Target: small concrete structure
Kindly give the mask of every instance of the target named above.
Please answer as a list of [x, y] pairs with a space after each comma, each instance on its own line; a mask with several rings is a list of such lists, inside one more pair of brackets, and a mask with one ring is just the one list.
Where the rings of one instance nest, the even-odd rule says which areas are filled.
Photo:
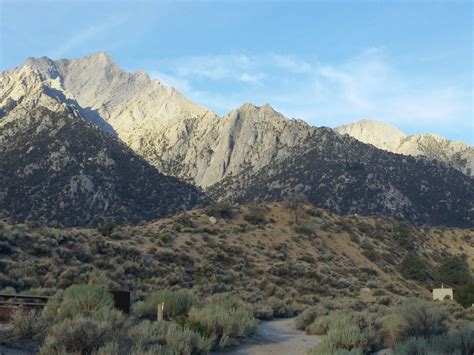
[[453, 298], [453, 289], [451, 288], [445, 288], [444, 285], [441, 285], [441, 288], [437, 288], [433, 289], [433, 300], [443, 300], [448, 299], [452, 300]]

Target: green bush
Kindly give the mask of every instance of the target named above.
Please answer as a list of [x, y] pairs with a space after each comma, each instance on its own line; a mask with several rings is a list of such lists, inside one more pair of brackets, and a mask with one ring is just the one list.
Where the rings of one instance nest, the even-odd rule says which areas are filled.
[[45, 336], [47, 331], [51, 324], [49, 320], [40, 313], [42, 312], [32, 311], [28, 311], [20, 309], [13, 313], [12, 317], [10, 321], [11, 329], [13, 335], [20, 338], [25, 339], [33, 339], [37, 340], [42, 341]]
[[207, 353], [213, 348], [215, 339], [214, 337], [207, 337], [203, 336], [198, 333], [193, 331], [186, 327], [182, 328], [181, 326], [175, 324], [171, 324], [167, 327], [165, 338], [167, 346], [173, 350], [177, 354], [206, 353]]
[[424, 300], [414, 298], [410, 298], [405, 300], [399, 305], [393, 309], [393, 314], [385, 319], [385, 324], [386, 344], [391, 345], [412, 337], [428, 337], [442, 334], [447, 331], [447, 322], [448, 314], [443, 308], [433, 303], [431, 304]]
[[132, 326], [128, 331], [127, 334], [130, 339], [133, 339], [134, 343], [139, 344], [144, 347], [147, 347], [154, 344], [161, 344], [165, 342], [166, 328], [166, 322], [152, 322], [148, 320], [145, 320], [136, 325]]
[[474, 282], [471, 282], [471, 283], [461, 286], [456, 289], [454, 293], [454, 297], [456, 301], [464, 307], [471, 307], [474, 303]]
[[221, 347], [227, 345], [231, 338], [247, 336], [255, 331], [257, 322], [254, 318], [251, 310], [235, 300], [231, 298], [226, 298], [214, 303], [208, 304], [200, 308], [192, 308], [189, 314], [189, 319], [191, 328], [196, 330], [202, 334], [210, 336], [215, 336], [216, 340], [220, 342]]
[[436, 282], [440, 284], [446, 284], [452, 286], [458, 286], [463, 285], [469, 283], [472, 279], [470, 272], [469, 266], [466, 259], [461, 256], [451, 256], [446, 259], [436, 270], [435, 275]]
[[61, 319], [70, 318], [82, 313], [88, 313], [98, 311], [102, 308], [109, 307], [113, 307], [113, 300], [110, 293], [100, 286], [96, 285], [73, 285], [66, 289], [63, 294], [63, 298], [59, 308], [58, 313]]
[[[315, 307], [311, 307], [306, 309], [296, 317], [295, 321], [295, 325], [298, 330], [302, 330], [302, 331], [306, 330], [309, 325], [314, 322], [316, 318], [322, 316], [321, 312], [322, 314], [321, 308], [320, 308], [316, 306]], [[323, 313], [326, 314], [326, 312]]]
[[339, 314], [334, 314], [333, 312], [333, 314], [320, 317], [316, 318], [311, 324], [306, 327], [306, 333], [312, 335], [325, 335], [328, 331], [331, 325], [337, 317], [341, 317], [340, 316]]
[[399, 223], [395, 226], [394, 231], [394, 236], [397, 243], [404, 248], [408, 250], [412, 249], [413, 247], [413, 242], [414, 238], [413, 234], [413, 230], [410, 226], [405, 223]]
[[134, 345], [134, 352], [138, 353], [138, 349], [142, 349], [145, 353], [149, 352], [155, 354], [152, 352], [157, 346], [166, 345], [158, 350], [161, 352], [175, 354], [208, 353], [214, 345], [214, 337], [205, 337], [194, 331], [186, 327], [182, 327], [174, 323], [162, 322], [152, 322], [145, 320], [129, 329], [127, 334], [129, 339]]
[[267, 221], [265, 217], [265, 210], [263, 207], [254, 205], [255, 206], [249, 206], [248, 211], [248, 213], [243, 216], [244, 220], [251, 224], [255, 225], [259, 225], [267, 223]]
[[147, 297], [144, 302], [139, 302], [134, 305], [133, 309], [136, 314], [140, 316], [146, 316], [152, 318], [156, 318], [158, 304], [164, 303], [164, 318], [173, 318], [186, 315], [192, 306], [197, 304], [197, 300], [194, 295], [187, 291], [177, 291], [163, 290], [154, 293]]
[[400, 266], [400, 270], [403, 276], [407, 279], [422, 281], [429, 275], [427, 266], [424, 260], [419, 256], [414, 253], [408, 253], [401, 262]]
[[350, 319], [346, 317], [339, 317], [332, 322], [326, 335], [323, 339], [320, 344], [311, 350], [310, 353], [315, 355], [324, 354], [363, 354], [364, 350], [368, 349], [368, 340], [364, 333], [360, 330], [358, 326], [352, 323]]
[[115, 227], [115, 226], [112, 220], [108, 219], [102, 225], [97, 228], [100, 233], [104, 236], [106, 237], [110, 237]]
[[396, 345], [393, 353], [402, 355], [409, 354], [447, 354], [470, 355], [474, 354], [474, 327], [472, 324], [461, 329], [452, 331], [446, 334], [428, 337], [412, 337]]
[[114, 308], [108, 307], [104, 307], [95, 312], [92, 315], [93, 319], [98, 321], [100, 322], [104, 322], [108, 324], [113, 327], [119, 327], [125, 320], [125, 315], [120, 311]]
[[82, 354], [89, 354], [98, 349], [102, 346], [107, 338], [106, 335], [110, 330], [106, 323], [97, 321], [80, 315], [74, 318], [65, 320], [54, 325], [47, 336], [43, 345], [40, 349], [40, 354], [48, 355], [69, 353]]

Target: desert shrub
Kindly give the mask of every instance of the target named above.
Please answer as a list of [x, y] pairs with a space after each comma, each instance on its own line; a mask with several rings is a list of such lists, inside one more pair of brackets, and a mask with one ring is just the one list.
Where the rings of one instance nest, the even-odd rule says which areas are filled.
[[235, 217], [237, 213], [233, 208], [231, 204], [225, 203], [218, 203], [208, 207], [206, 210], [206, 214], [209, 216], [213, 216], [217, 218], [219, 218], [230, 219]]
[[474, 303], [474, 283], [472, 280], [471, 282], [465, 285], [461, 286], [457, 288], [455, 293], [454, 294], [454, 299], [460, 304], [464, 307], [471, 307]]
[[88, 313], [98, 311], [102, 308], [114, 306], [113, 305], [112, 295], [99, 285], [73, 285], [66, 289], [63, 294], [63, 298], [58, 311], [60, 318], [72, 318], [77, 315], [83, 313]]
[[134, 343], [139, 344], [145, 347], [155, 344], [161, 343], [162, 344], [165, 340], [167, 323], [162, 321], [152, 322], [148, 320], [144, 320], [128, 329], [127, 336], [131, 339], [133, 339]]
[[121, 349], [119, 343], [116, 341], [110, 341], [101, 347], [96, 351], [92, 354], [97, 355], [104, 355], [119, 354], [121, 353]]
[[265, 304], [258, 304], [253, 307], [253, 313], [254, 317], [260, 320], [269, 320], [273, 319], [273, 310], [269, 305]]
[[357, 325], [353, 324], [349, 320], [342, 317], [334, 321], [329, 330], [319, 345], [314, 348], [310, 351], [310, 354], [363, 354], [363, 350], [367, 348], [367, 338]]
[[314, 322], [316, 318], [321, 316], [321, 313], [320, 308], [316, 307], [311, 307], [306, 309], [296, 317], [295, 321], [295, 325], [298, 330], [300, 330], [304, 331], [310, 324]]
[[179, 316], [186, 315], [193, 305], [197, 304], [197, 300], [194, 295], [187, 291], [180, 291], [162, 290], [152, 294], [145, 299], [144, 302], [139, 302], [134, 305], [133, 310], [138, 316], [156, 317], [158, 303], [164, 303], [164, 317], [169, 318], [173, 318]]
[[323, 335], [327, 334], [331, 324], [338, 318], [340, 317], [340, 314], [334, 313], [333, 314], [320, 317], [316, 318], [313, 322], [306, 327], [306, 333], [312, 335]]
[[114, 229], [115, 229], [115, 225], [113, 221], [109, 219], [108, 219], [101, 225], [96, 229], [105, 237], [110, 237]]
[[279, 318], [288, 318], [293, 317], [300, 313], [302, 309], [300, 305], [296, 303], [292, 300], [284, 300], [272, 298], [269, 300], [269, 304], [272, 309], [274, 317]]
[[405, 223], [401, 222], [396, 225], [394, 229], [394, 236], [397, 243], [402, 247], [408, 250], [414, 249], [413, 248], [413, 242], [414, 238], [413, 235], [413, 231], [411, 227]]
[[46, 332], [51, 325], [51, 322], [39, 312], [34, 310], [30, 311], [20, 309], [14, 312], [10, 321], [11, 329], [13, 335], [25, 339], [33, 339], [37, 340], [42, 341], [46, 334]]
[[388, 345], [392, 345], [405, 339], [412, 337], [426, 337], [443, 334], [447, 331], [447, 312], [443, 309], [427, 302], [426, 300], [412, 298], [406, 300], [394, 308], [392, 314], [385, 319], [384, 329], [385, 335], [385, 341]]
[[164, 345], [158, 353], [184, 354], [199, 353], [206, 353], [210, 351], [214, 344], [214, 337], [206, 337], [186, 327], [183, 327], [174, 323], [164, 322], [152, 322], [145, 320], [130, 328], [127, 333], [128, 338], [131, 340], [135, 347], [133, 352], [138, 353], [138, 349], [142, 349], [145, 354], [149, 352], [155, 354], [153, 351], [157, 346]]
[[13, 250], [8, 242], [0, 241], [0, 254], [9, 255], [13, 253]]
[[259, 206], [249, 206], [248, 213], [243, 216], [244, 220], [251, 224], [256, 225], [265, 224], [267, 221], [265, 217], [265, 210], [263, 207]]
[[255, 331], [257, 322], [254, 318], [251, 310], [231, 298], [227, 298], [217, 302], [208, 304], [200, 308], [192, 308], [189, 314], [189, 320], [192, 328], [198, 331], [202, 334], [211, 335], [215, 336], [217, 341], [223, 346], [228, 344], [227, 339], [249, 335]]
[[471, 324], [458, 330], [454, 330], [446, 334], [427, 337], [412, 337], [396, 345], [394, 350], [394, 354], [449, 354], [470, 355], [474, 353], [474, 326]]
[[416, 280], [421, 281], [425, 280], [428, 275], [428, 269], [426, 264], [423, 259], [419, 256], [413, 253], [408, 253], [401, 262], [400, 266], [400, 270], [403, 276], [408, 279]]
[[213, 348], [215, 340], [214, 336], [207, 337], [199, 334], [186, 327], [182, 327], [175, 324], [170, 324], [167, 328], [165, 336], [166, 344], [175, 354], [207, 353]]
[[46, 305], [43, 310], [42, 315], [53, 320], [57, 318], [58, 316], [60, 306], [62, 301], [63, 291], [59, 291], [51, 297], [49, 299]]
[[450, 256], [442, 262], [442, 263], [436, 270], [435, 275], [435, 279], [437, 283], [443, 283], [448, 285], [455, 286], [463, 285], [470, 282], [472, 279], [470, 272], [469, 266], [466, 259], [461, 256]]
[[314, 234], [316, 231], [316, 225], [310, 222], [304, 222], [300, 224], [299, 225], [296, 230], [300, 233], [302, 234], [309, 235], [309, 236]]
[[125, 315], [120, 311], [114, 308], [110, 307], [103, 307], [97, 311], [92, 314], [93, 319], [98, 321], [100, 322], [104, 322], [115, 328], [115, 327], [119, 327], [125, 320]]
[[48, 355], [57, 354], [72, 353], [89, 354], [98, 349], [102, 346], [107, 338], [106, 335], [109, 329], [106, 323], [100, 322], [80, 315], [71, 319], [67, 319], [53, 326], [47, 336], [43, 345], [40, 349], [40, 354]]
[[307, 215], [314, 217], [321, 217], [323, 215], [322, 211], [314, 208], [309, 208], [305, 211]]

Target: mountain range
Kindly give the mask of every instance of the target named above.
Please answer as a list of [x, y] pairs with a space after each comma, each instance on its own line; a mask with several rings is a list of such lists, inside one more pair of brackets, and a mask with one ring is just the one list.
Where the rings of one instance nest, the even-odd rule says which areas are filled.
[[365, 143], [374, 145], [377, 148], [400, 154], [415, 156], [423, 155], [444, 162], [453, 167], [470, 176], [474, 176], [474, 149], [463, 142], [459, 141], [452, 141], [436, 135], [430, 134], [424, 134], [408, 136], [397, 128], [381, 121], [367, 120], [361, 120], [351, 124], [340, 126], [334, 130], [342, 134], [347, 134]]
[[149, 78], [145, 72], [127, 73], [118, 67], [106, 53], [100, 53], [75, 60], [52, 60], [45, 57], [27, 59], [23, 65], [0, 73], [0, 153], [3, 185], [0, 189], [0, 214], [15, 220], [38, 219], [73, 225], [95, 225], [107, 218], [130, 223], [157, 218], [166, 214], [206, 203], [209, 195], [213, 200], [247, 202], [259, 200], [280, 200], [300, 193], [310, 202], [338, 213], [382, 215], [416, 223], [473, 226], [474, 184], [472, 176], [472, 148], [445, 140], [438, 140], [432, 136], [408, 137], [409, 144], [402, 144], [408, 138], [385, 129], [373, 130], [370, 124], [357, 124], [334, 129], [313, 127], [300, 120], [288, 119], [268, 105], [259, 107], [248, 103], [221, 117], [208, 109], [193, 103], [177, 91]]

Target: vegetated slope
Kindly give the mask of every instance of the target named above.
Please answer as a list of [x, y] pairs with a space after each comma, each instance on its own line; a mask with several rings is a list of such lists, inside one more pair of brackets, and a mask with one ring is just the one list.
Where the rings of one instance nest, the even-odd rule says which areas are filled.
[[384, 296], [389, 300], [403, 296], [420, 294], [429, 295], [428, 285], [404, 279], [400, 272], [400, 264], [407, 252], [416, 253], [430, 266], [430, 270], [451, 255], [465, 254], [470, 265], [474, 268], [474, 230], [425, 227], [410, 227], [389, 219], [354, 216], [341, 217], [308, 205], [289, 206], [280, 203], [252, 205], [215, 206], [202, 210], [187, 211], [146, 225], [117, 227], [108, 238], [93, 229], [67, 229], [47, 228], [36, 225], [11, 225], [0, 222], [0, 271], [0, 288], [10, 286], [20, 290], [32, 288], [47, 288], [41, 292], [98, 279], [101, 284], [131, 289], [134, 296], [154, 290], [166, 288], [192, 288], [196, 293], [206, 296], [220, 292], [234, 292], [263, 311], [278, 316], [289, 316], [306, 304], [314, 304], [319, 297], [341, 295], [365, 299]]
[[302, 193], [309, 202], [340, 214], [357, 214], [387, 216], [420, 224], [424, 224], [473, 227], [474, 223], [474, 180], [440, 162], [423, 157], [402, 156], [383, 151], [357, 141], [348, 136], [341, 136], [329, 129], [317, 129], [305, 142], [293, 150], [287, 159], [275, 161], [256, 172], [251, 170], [234, 176], [230, 176], [206, 191], [216, 199], [224, 201], [246, 202], [255, 201], [276, 201], [295, 193]]
[[[195, 206], [205, 201], [204, 195], [194, 187], [182, 182], [175, 178], [162, 175], [121, 142], [106, 134], [82, 118], [78, 111], [68, 106], [58, 104], [56, 112], [43, 107], [37, 107], [30, 110], [14, 110], [0, 120], [0, 179], [2, 183], [0, 187], [0, 215], [16, 221], [37, 220], [49, 223], [59, 223], [69, 226], [97, 225], [109, 217], [119, 223], [132, 223], [156, 218]], [[45, 92], [40, 96], [48, 96]]]
[[430, 134], [424, 134], [408, 136], [394, 126], [379, 121], [367, 120], [361, 120], [353, 123], [334, 128], [336, 131], [342, 134], [347, 134], [365, 143], [371, 144], [381, 149], [396, 153], [415, 156], [420, 155], [424, 155], [433, 159], [440, 160], [470, 176], [474, 176], [474, 149], [463, 142], [457, 141], [451, 141], [442, 137]]

